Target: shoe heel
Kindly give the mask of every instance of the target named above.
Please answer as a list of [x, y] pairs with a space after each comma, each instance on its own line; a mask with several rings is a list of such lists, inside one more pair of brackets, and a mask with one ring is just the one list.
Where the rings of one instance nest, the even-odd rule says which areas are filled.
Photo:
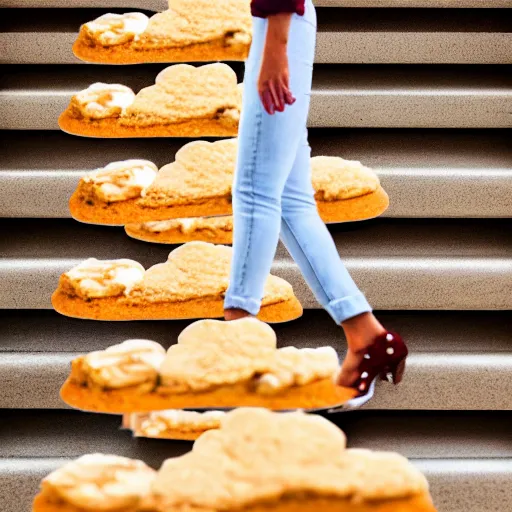
[[406, 359], [405, 357], [399, 361], [392, 367], [391, 367], [380, 375], [381, 380], [390, 382], [396, 385], [402, 381], [405, 370], [406, 363]]

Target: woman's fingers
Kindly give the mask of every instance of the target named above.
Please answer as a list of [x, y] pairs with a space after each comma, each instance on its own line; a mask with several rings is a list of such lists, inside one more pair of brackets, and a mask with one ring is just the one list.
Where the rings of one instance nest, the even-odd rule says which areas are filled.
[[272, 100], [277, 111], [283, 111], [284, 107], [284, 97], [282, 102], [281, 100], [281, 94], [279, 88], [278, 82], [273, 80], [269, 80], [268, 85], [271, 94]]
[[275, 109], [271, 94], [268, 88], [265, 88], [262, 93], [261, 96], [261, 100], [263, 105], [265, 109], [268, 114], [272, 115], [275, 113]]

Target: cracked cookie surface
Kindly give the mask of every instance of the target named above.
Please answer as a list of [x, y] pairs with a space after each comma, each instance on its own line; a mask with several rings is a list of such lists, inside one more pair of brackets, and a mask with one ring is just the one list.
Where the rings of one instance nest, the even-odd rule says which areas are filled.
[[252, 20], [249, 0], [219, 0], [215, 2], [208, 0], [169, 0], [168, 9], [149, 18], [142, 13], [106, 14], [83, 25], [73, 46], [73, 51], [77, 57], [88, 62], [119, 64], [161, 62], [224, 61], [241, 61], [247, 58], [252, 38]]

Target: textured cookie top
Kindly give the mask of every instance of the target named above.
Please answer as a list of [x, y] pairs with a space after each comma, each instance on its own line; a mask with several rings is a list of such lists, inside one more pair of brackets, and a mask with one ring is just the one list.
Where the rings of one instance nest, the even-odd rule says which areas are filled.
[[97, 512], [101, 511], [105, 512], [123, 510], [139, 510], [149, 503], [151, 484], [155, 477], [156, 472], [141, 461], [113, 455], [95, 454], [89, 454], [67, 464], [53, 472], [42, 481], [42, 489], [49, 494], [62, 499], [78, 508]]
[[234, 119], [238, 119], [241, 107], [241, 95], [238, 87], [236, 74], [231, 67], [223, 63], [215, 63], [197, 67], [187, 64], [180, 64], [169, 66], [158, 74], [154, 85], [143, 89], [137, 94], [134, 101], [125, 111], [123, 117], [128, 122], [132, 122], [143, 125], [176, 123], [188, 119], [212, 119], [222, 115], [228, 115]]
[[125, 110], [135, 100], [135, 94], [130, 88], [120, 84], [109, 84], [98, 82], [91, 85], [73, 96], [71, 101], [70, 108], [75, 116], [91, 119], [102, 119], [115, 117], [119, 117]]
[[299, 349], [295, 347], [291, 346], [277, 350], [272, 363], [267, 372], [264, 373], [258, 378], [256, 388], [259, 393], [271, 395], [293, 385], [304, 385], [316, 380], [327, 378], [332, 378], [337, 375], [339, 368], [339, 360], [338, 355], [333, 347], [324, 347]]
[[144, 190], [153, 182], [157, 175], [158, 169], [155, 164], [147, 160], [130, 159], [111, 163], [104, 167], [89, 173], [81, 179], [82, 183], [91, 186], [92, 192], [98, 199], [107, 202], [117, 202], [139, 197], [144, 194]]
[[135, 47], [159, 46], [170, 47], [176, 46], [180, 47], [196, 43], [202, 43], [223, 38], [226, 45], [250, 44], [252, 31], [252, 20], [250, 10], [250, 0], [218, 0], [214, 2], [210, 0], [169, 0], [169, 9], [151, 17], [147, 28]]
[[162, 385], [178, 392], [193, 391], [201, 391], [220, 385], [229, 385], [248, 380], [263, 369], [268, 368], [272, 363], [276, 349], [276, 334], [270, 326], [254, 318], [246, 318], [226, 323], [216, 320], [202, 320], [193, 323], [183, 330], [178, 338], [178, 343], [170, 347], [160, 369]]
[[163, 221], [153, 221], [140, 224], [138, 228], [145, 231], [153, 233], [159, 233], [169, 231], [175, 229], [184, 234], [191, 234], [197, 231], [204, 230], [214, 230], [232, 231], [233, 227], [233, 220], [232, 216], [221, 216], [217, 217], [204, 217], [190, 218], [174, 219]]
[[[152, 302], [185, 300], [190, 299], [222, 296], [228, 287], [232, 251], [231, 247], [203, 242], [189, 242], [179, 247], [170, 253], [168, 259], [165, 263], [158, 264], [146, 270], [143, 282], [134, 288], [131, 296]], [[290, 284], [284, 280], [270, 274], [265, 283], [263, 305], [272, 304], [293, 298], [293, 290]]]
[[[198, 199], [231, 196], [233, 177], [236, 164], [238, 140], [233, 138], [212, 143], [205, 141], [194, 141], [183, 146], [176, 154], [175, 161], [163, 167], [155, 180], [147, 190], [141, 204], [151, 207], [169, 204], [183, 204]], [[375, 172], [359, 162], [331, 156], [316, 156], [311, 159], [312, 182], [317, 198], [327, 201], [348, 199], [361, 196], [376, 191], [380, 184], [379, 179]]]
[[129, 259], [107, 260], [100, 260], [93, 258], [89, 258], [73, 268], [64, 274], [69, 284], [77, 295], [84, 299], [98, 298], [130, 294], [134, 287], [142, 282], [145, 271], [144, 267], [137, 262]]
[[205, 141], [193, 141], [185, 145], [177, 151], [174, 162], [163, 167], [155, 180], [147, 190], [144, 198], [141, 203], [148, 206], [185, 203], [198, 198], [221, 197], [231, 194], [232, 183], [237, 153], [237, 139], [224, 139], [213, 143]]
[[230, 385], [253, 380], [255, 393], [271, 394], [295, 385], [304, 385], [314, 381], [334, 376], [340, 368], [336, 352], [332, 348], [312, 349], [297, 349], [292, 347], [276, 350], [276, 336], [271, 327], [255, 318], [244, 318], [239, 320], [228, 322], [216, 320], [201, 320], [190, 325], [180, 334], [177, 344], [169, 348], [165, 360], [160, 368], [161, 381], [162, 385], [176, 392], [197, 392], [223, 385]]
[[212, 411], [200, 412], [180, 410], [171, 410], [155, 411], [143, 416], [142, 414], [139, 422], [136, 417], [132, 419], [132, 425], [136, 435], [141, 435], [151, 437], [157, 437], [167, 431], [194, 432], [199, 432], [216, 428], [220, 428], [221, 419], [227, 414], [222, 411]]
[[255, 503], [277, 499], [286, 494], [308, 493], [351, 499], [355, 501], [394, 499], [428, 492], [427, 480], [406, 458], [394, 453], [346, 449], [346, 438], [341, 430], [324, 418], [299, 412], [275, 413], [261, 409], [242, 408], [230, 412], [223, 418], [220, 430], [208, 430], [195, 442], [193, 450], [181, 457], [167, 460], [161, 468], [153, 485], [158, 510], [193, 510], [197, 512], [236, 509]]
[[165, 349], [155, 341], [133, 339], [110, 347], [104, 350], [92, 352], [83, 357], [81, 370], [86, 374], [88, 381], [93, 383], [100, 387], [113, 389], [137, 386], [148, 383], [155, 384], [157, 380], [159, 369], [165, 358]]
[[91, 42], [107, 47], [127, 43], [137, 38], [137, 36], [144, 32], [148, 26], [149, 18], [142, 13], [132, 12], [133, 13], [119, 14], [107, 13], [90, 22], [84, 24], [82, 29], [84, 37]]
[[364, 195], [376, 191], [380, 184], [378, 176], [370, 169], [361, 164], [361, 162], [348, 160], [339, 157], [325, 156], [316, 156], [311, 159], [312, 183], [317, 196], [326, 201], [340, 200], [363, 196]]

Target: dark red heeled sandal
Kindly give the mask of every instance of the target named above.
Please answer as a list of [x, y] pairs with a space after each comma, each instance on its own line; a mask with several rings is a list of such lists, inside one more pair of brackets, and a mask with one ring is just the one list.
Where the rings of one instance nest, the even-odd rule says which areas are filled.
[[401, 337], [397, 333], [388, 332], [380, 336], [369, 346], [364, 351], [363, 358], [358, 368], [359, 377], [351, 387], [357, 390], [359, 395], [363, 395], [367, 393], [370, 387], [371, 383], [375, 381], [377, 377], [395, 384], [401, 382], [405, 368], [405, 361], [408, 354], [408, 349]]
[[401, 382], [405, 369], [406, 359], [408, 355], [408, 350], [406, 345], [402, 338], [397, 333], [387, 332], [376, 338], [374, 342], [362, 351], [363, 357], [359, 365], [358, 370], [359, 376], [354, 383], [350, 386], [358, 392], [357, 396], [339, 407], [332, 409], [329, 412], [345, 411], [357, 409], [369, 401], [374, 395], [375, 384], [378, 378], [382, 380], [388, 381], [396, 385]]

